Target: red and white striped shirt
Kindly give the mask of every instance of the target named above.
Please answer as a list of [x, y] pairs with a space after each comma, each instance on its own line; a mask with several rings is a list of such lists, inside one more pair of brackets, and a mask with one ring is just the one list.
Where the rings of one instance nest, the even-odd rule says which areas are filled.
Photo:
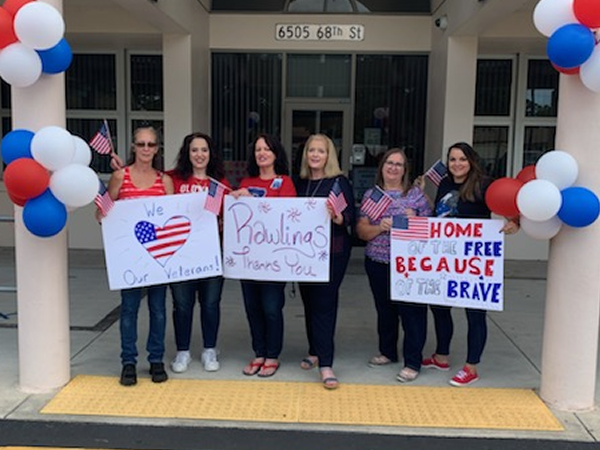
[[147, 188], [139, 188], [133, 184], [130, 174], [129, 167], [124, 167], [124, 178], [118, 194], [118, 200], [139, 198], [153, 196], [159, 196], [166, 195], [166, 190], [162, 180], [163, 173], [156, 170], [157, 175], [153, 185]]

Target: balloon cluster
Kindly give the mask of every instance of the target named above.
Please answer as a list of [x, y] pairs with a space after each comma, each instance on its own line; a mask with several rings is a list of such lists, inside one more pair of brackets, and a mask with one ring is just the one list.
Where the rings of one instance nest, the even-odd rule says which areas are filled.
[[494, 181], [486, 192], [486, 203], [492, 212], [505, 217], [515, 217], [520, 215], [521, 229], [530, 236], [537, 239], [548, 239], [554, 237], [560, 230], [563, 224], [576, 228], [588, 226], [594, 222], [600, 214], [600, 202], [597, 196], [585, 187], [573, 186], [578, 176], [578, 165], [574, 158], [568, 153], [558, 150], [553, 150], [542, 155], [535, 165], [525, 166], [515, 178], [504, 177]]
[[26, 227], [32, 234], [41, 237], [51, 237], [60, 232], [66, 224], [67, 211], [92, 203], [98, 192], [99, 182], [97, 174], [89, 167], [92, 157], [91, 151], [88, 145], [82, 138], [72, 135], [62, 127], [48, 126], [35, 133], [24, 129], [14, 130], [5, 135], [1, 142], [2, 159], [7, 166], [4, 172], [4, 181], [9, 197], [16, 205], [23, 206], [23, 220]]
[[42, 74], [55, 74], [63, 72], [69, 67], [73, 57], [70, 46], [64, 38], [65, 24], [60, 12], [49, 4], [33, 0], [6, 0], [0, 8], [0, 77], [9, 84], [16, 87], [28, 87], [36, 83]]

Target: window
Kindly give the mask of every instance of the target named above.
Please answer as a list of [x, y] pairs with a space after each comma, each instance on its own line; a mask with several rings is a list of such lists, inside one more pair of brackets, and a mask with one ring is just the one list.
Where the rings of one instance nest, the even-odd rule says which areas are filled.
[[473, 145], [482, 158], [483, 165], [489, 175], [495, 177], [514, 176], [526, 165], [534, 164], [543, 153], [553, 149], [555, 140], [559, 74], [552, 67], [547, 59], [529, 57], [521, 55], [514, 58], [479, 59], [477, 66], [477, 82], [475, 108], [475, 124], [473, 138]]
[[66, 105], [68, 110], [117, 110], [116, 77], [116, 54], [74, 54], [72, 63], [65, 73], [66, 83]]
[[423, 163], [427, 93], [427, 70], [428, 60], [427, 56], [383, 55], [357, 55], [355, 103], [354, 134], [353, 143], [366, 145], [366, 166], [376, 166], [376, 156], [391, 147], [404, 147], [412, 164], [413, 173], [420, 173], [423, 169]]
[[477, 64], [476, 98], [475, 113], [476, 116], [509, 116], [511, 109], [512, 66], [512, 60], [503, 59], [505, 60], [479, 60]]
[[290, 54], [287, 58], [287, 97], [350, 98], [351, 62], [351, 55], [340, 55]]
[[245, 166], [248, 147], [258, 133], [266, 132], [280, 137], [281, 122], [282, 72], [282, 54], [259, 54], [215, 53], [212, 57], [212, 136], [216, 144], [222, 149], [225, 161], [238, 161]]

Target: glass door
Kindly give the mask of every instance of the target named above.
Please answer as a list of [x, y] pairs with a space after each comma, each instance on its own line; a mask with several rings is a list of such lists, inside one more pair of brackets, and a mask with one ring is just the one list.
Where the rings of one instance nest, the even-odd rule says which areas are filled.
[[347, 172], [348, 168], [350, 141], [351, 137], [349, 119], [349, 105], [297, 104], [287, 104], [285, 110], [284, 144], [290, 161], [292, 176], [296, 177], [299, 173], [304, 144], [309, 136], [316, 133], [324, 134], [331, 138], [335, 145], [338, 152], [338, 157], [343, 170]]

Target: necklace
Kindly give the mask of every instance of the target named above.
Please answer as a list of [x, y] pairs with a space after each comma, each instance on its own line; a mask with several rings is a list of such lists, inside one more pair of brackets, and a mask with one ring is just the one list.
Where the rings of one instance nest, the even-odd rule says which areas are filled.
[[321, 178], [317, 184], [316, 185], [316, 186], [309, 195], [311, 183], [313, 181], [309, 179], [307, 185], [306, 191], [305, 193], [305, 197], [314, 197], [318, 190], [324, 179], [325, 178]]

